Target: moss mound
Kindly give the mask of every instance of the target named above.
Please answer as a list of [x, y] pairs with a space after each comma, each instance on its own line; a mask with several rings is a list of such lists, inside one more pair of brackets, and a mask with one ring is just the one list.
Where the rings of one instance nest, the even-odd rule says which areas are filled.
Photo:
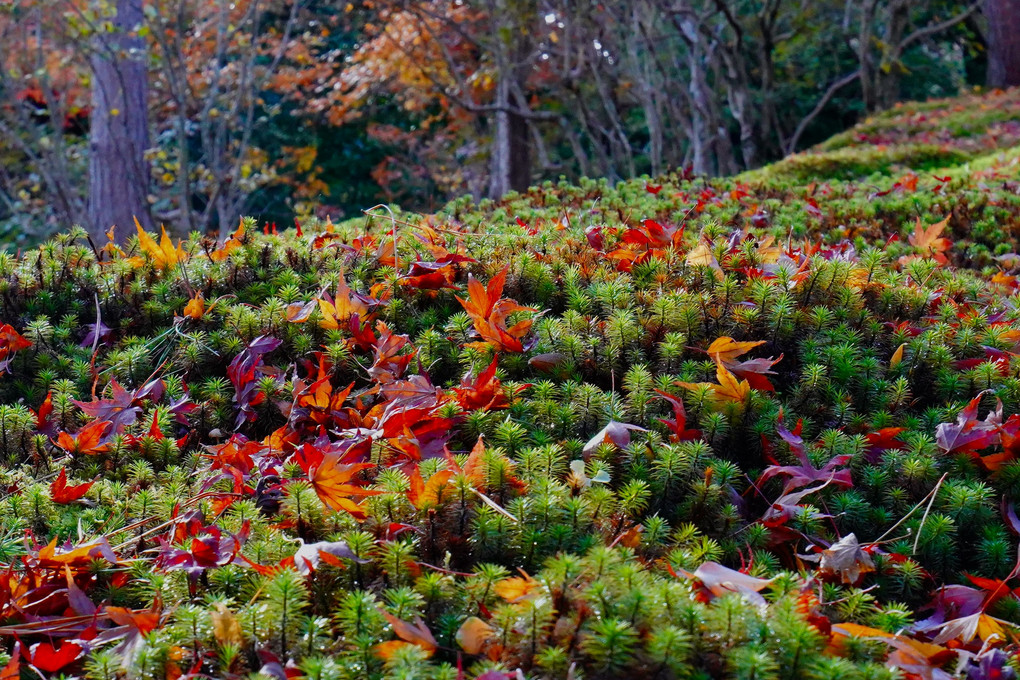
[[[8, 672], [91, 677], [527, 678], [696, 677], [800, 678], [1011, 677], [1019, 616], [1016, 500], [1020, 493], [1020, 314], [1017, 303], [1018, 154], [1008, 123], [1020, 94], [1009, 92], [899, 109], [813, 151], [745, 176], [709, 181], [677, 173], [653, 180], [548, 185], [479, 206], [458, 200], [434, 216], [387, 214], [341, 224], [309, 223], [277, 235], [246, 219], [226, 243], [135, 234], [125, 246], [91, 244], [75, 230], [19, 257], [0, 255], [0, 482], [1, 627], [10, 641]], [[966, 120], [977, 101], [989, 106], [983, 131]]]

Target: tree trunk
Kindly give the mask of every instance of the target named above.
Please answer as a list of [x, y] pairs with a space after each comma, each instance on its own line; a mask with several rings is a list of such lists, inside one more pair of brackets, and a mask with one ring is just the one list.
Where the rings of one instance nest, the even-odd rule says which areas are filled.
[[527, 119], [523, 116], [511, 113], [509, 117], [510, 139], [510, 159], [509, 178], [510, 188], [514, 191], [524, 193], [531, 185], [531, 154], [529, 128]]
[[113, 225], [117, 226], [117, 236], [121, 241], [129, 235], [135, 218], [147, 229], [152, 226], [148, 203], [149, 173], [144, 154], [148, 146], [148, 67], [145, 56], [145, 41], [133, 34], [143, 21], [142, 0], [117, 0], [112, 33], [101, 34], [95, 41], [91, 64], [93, 73], [90, 145], [88, 215], [90, 233], [98, 237]]
[[987, 84], [991, 87], [1007, 87], [1020, 85], [1020, 0], [984, 0], [983, 10], [988, 22], [987, 39], [988, 53]]
[[495, 199], [499, 198], [510, 190], [511, 146], [511, 136], [510, 114], [507, 109], [509, 102], [509, 82], [505, 75], [497, 81], [496, 90], [495, 106], [500, 107], [495, 113], [493, 136], [490, 154], [490, 172], [489, 197]]

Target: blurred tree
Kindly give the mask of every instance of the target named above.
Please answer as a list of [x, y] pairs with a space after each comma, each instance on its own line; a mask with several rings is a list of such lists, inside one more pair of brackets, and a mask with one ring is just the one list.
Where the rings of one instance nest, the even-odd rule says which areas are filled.
[[1020, 85], [1020, 0], [985, 0], [983, 10], [988, 22], [987, 38], [988, 56], [987, 80], [990, 87], [1006, 87]]
[[88, 226], [90, 232], [96, 240], [115, 224], [120, 240], [130, 235], [134, 219], [147, 229], [152, 226], [148, 203], [149, 185], [149, 169], [145, 154], [149, 146], [148, 91], [148, 55], [146, 41], [140, 33], [144, 23], [142, 0], [117, 0], [112, 6], [102, 2], [93, 2], [91, 23], [94, 29], [90, 51], [91, 77], [91, 121], [89, 137]]
[[[806, 147], [901, 99], [951, 95], [981, 68], [973, 59], [983, 38], [978, 0], [632, 0], [594, 4], [583, 0], [241, 0], [13, 0], [0, 6], [0, 124], [0, 225], [39, 235], [89, 217], [94, 230], [150, 208], [153, 219], [179, 231], [230, 230], [244, 212], [284, 223], [310, 213], [345, 217], [384, 200], [427, 209], [458, 193], [495, 197], [546, 178], [592, 175], [614, 180], [681, 167], [706, 175], [735, 173]], [[87, 124], [94, 129], [91, 150], [78, 134]], [[1005, 6], [1007, 0], [986, 0], [986, 16]], [[140, 105], [147, 87], [148, 126]], [[89, 201], [89, 166], [96, 185]]]

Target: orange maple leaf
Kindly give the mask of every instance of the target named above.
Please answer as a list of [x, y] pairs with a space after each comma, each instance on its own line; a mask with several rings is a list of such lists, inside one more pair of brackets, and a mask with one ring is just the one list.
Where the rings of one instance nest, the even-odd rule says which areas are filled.
[[[495, 630], [487, 623], [478, 617], [472, 616], [465, 620], [457, 632], [455, 637], [458, 643], [466, 653], [474, 655], [480, 654], [496, 637]], [[496, 657], [501, 648], [497, 645], [495, 649], [490, 650], [490, 658]]]
[[496, 582], [493, 587], [495, 594], [508, 602], [512, 603], [517, 602], [530, 596], [530, 594], [542, 585], [525, 572], [521, 571], [522, 576], [518, 577], [509, 577]]
[[449, 460], [452, 467], [457, 473], [464, 475], [474, 486], [482, 486], [485, 482], [485, 473], [484, 464], [485, 446], [482, 436], [480, 435], [463, 466], [457, 465], [456, 461], [450, 455]]
[[936, 223], [923, 227], [920, 217], [917, 218], [914, 231], [908, 237], [908, 242], [918, 248], [924, 257], [931, 256], [941, 264], [948, 264], [948, 258], [943, 254], [951, 247], [952, 242], [947, 238], [941, 236], [949, 222], [950, 216]]
[[507, 329], [506, 322], [508, 315], [518, 311], [534, 311], [534, 309], [519, 305], [516, 301], [501, 298], [508, 270], [508, 266], [491, 279], [485, 287], [472, 275], [468, 276], [468, 300], [456, 297], [473, 321], [475, 330], [484, 341], [473, 345], [490, 345], [497, 351], [520, 352], [525, 351], [521, 340], [530, 332], [533, 320], [527, 319], [519, 322]]
[[414, 645], [423, 650], [427, 656], [431, 656], [438, 648], [438, 644], [431, 632], [420, 617], [415, 618], [414, 625], [404, 621], [384, 611], [380, 611], [392, 627], [394, 632], [400, 639], [377, 644], [374, 648], [376, 655], [385, 660], [390, 658], [396, 651], [407, 645]]
[[198, 293], [192, 298], [188, 302], [185, 307], [183, 312], [184, 316], [196, 320], [200, 319], [215, 306], [215, 302], [207, 308], [202, 294]]
[[360, 471], [374, 467], [372, 463], [360, 463], [346, 464], [341, 462], [343, 456], [334, 452], [323, 452], [306, 443], [298, 453], [298, 462], [305, 471], [320, 500], [333, 510], [347, 512], [358, 519], [366, 519], [367, 513], [351, 498], [379, 495], [381, 491], [368, 490], [351, 482]]
[[220, 262], [226, 259], [230, 253], [242, 246], [246, 229], [243, 220], [239, 224], [238, 228], [234, 231], [221, 248], [216, 249], [209, 254], [210, 259], [215, 262]]
[[96, 421], [83, 427], [73, 436], [65, 432], [59, 433], [56, 445], [72, 455], [84, 454], [89, 455], [98, 455], [109, 450], [110, 444], [101, 442], [113, 424], [109, 421]]

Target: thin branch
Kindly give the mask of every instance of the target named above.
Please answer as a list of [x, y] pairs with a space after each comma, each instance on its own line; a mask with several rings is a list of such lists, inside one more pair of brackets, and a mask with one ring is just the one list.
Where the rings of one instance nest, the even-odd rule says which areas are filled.
[[799, 123], [785, 150], [787, 154], [793, 153], [795, 151], [800, 138], [808, 126], [821, 112], [824, 108], [839, 90], [860, 78], [861, 74], [860, 68], [835, 81], [830, 86], [811, 112], [804, 118]]

